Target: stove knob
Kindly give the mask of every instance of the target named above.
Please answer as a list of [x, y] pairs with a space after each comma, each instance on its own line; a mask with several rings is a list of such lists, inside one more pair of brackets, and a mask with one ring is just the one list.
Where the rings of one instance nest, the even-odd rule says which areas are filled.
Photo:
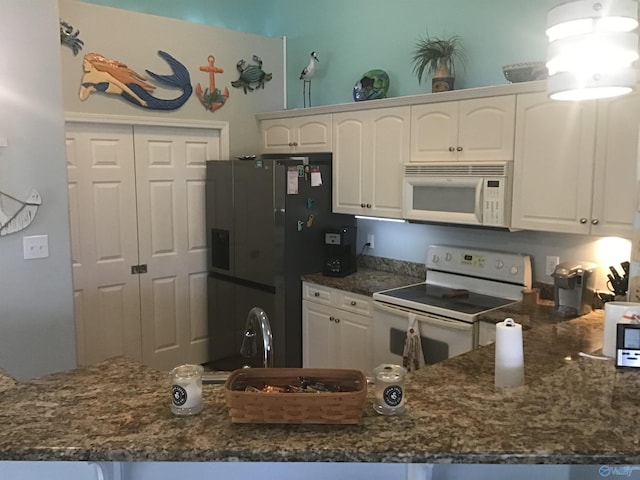
[[445, 261], [449, 262], [450, 261], [452, 260], [452, 254], [448, 252], [445, 255]]
[[510, 274], [514, 275], [518, 274], [519, 270], [517, 266], [512, 266], [510, 269]]
[[496, 263], [496, 269], [500, 270], [501, 269], [504, 267], [504, 262], [501, 260], [497, 260]]
[[439, 263], [440, 259], [441, 258], [437, 255], [435, 253], [432, 257], [432, 262], [435, 264]]

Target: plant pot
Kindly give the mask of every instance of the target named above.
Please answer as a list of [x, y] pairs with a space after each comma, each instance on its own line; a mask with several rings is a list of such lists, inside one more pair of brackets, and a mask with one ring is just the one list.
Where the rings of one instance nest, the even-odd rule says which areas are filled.
[[454, 77], [451, 76], [447, 77], [432, 77], [432, 93], [435, 93], [449, 91], [454, 89]]

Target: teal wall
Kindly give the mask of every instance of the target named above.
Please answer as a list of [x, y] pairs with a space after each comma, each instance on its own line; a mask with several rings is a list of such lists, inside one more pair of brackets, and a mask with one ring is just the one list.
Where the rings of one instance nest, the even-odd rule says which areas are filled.
[[288, 89], [287, 100], [288, 108], [302, 108], [302, 82], [299, 78], [300, 71], [308, 62], [310, 52], [315, 49], [320, 60], [319, 69], [312, 83], [312, 106], [352, 102], [352, 87], [365, 71], [375, 68], [386, 70], [390, 77], [389, 97], [403, 96], [430, 92], [430, 83], [419, 85], [411, 67], [411, 54], [416, 40], [427, 33], [437, 36], [457, 34], [461, 36], [468, 59], [466, 69], [457, 71], [456, 88], [469, 88], [506, 83], [501, 71], [502, 65], [533, 60], [544, 60], [546, 51], [546, 13], [551, 0], [451, 0], [445, 1], [425, 0], [143, 0], [83, 0], [88, 3], [131, 10], [271, 36], [287, 36]]

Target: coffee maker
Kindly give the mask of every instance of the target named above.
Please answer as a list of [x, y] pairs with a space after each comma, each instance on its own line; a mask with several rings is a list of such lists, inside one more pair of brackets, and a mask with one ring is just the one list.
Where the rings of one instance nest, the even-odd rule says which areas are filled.
[[323, 273], [325, 276], [344, 277], [357, 271], [356, 238], [356, 226], [344, 226], [340, 228], [326, 231], [324, 238], [324, 264]]
[[554, 292], [555, 302], [554, 313], [559, 316], [564, 317], [576, 317], [591, 312], [594, 298], [595, 272], [597, 268], [596, 264], [589, 262], [573, 262], [569, 261], [558, 264], [551, 276], [554, 278]]

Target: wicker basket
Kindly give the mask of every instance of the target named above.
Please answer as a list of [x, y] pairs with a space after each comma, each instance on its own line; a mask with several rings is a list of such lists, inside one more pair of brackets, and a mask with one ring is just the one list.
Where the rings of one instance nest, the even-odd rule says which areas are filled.
[[[340, 369], [274, 368], [235, 369], [226, 380], [224, 392], [230, 418], [233, 423], [284, 423], [307, 424], [356, 424], [360, 422], [367, 393], [367, 383], [365, 374], [360, 370]], [[316, 381], [335, 384], [356, 391], [339, 392], [301, 393], [273, 393], [245, 391], [245, 387], [263, 385], [283, 386], [300, 384], [300, 377], [312, 378]]]

